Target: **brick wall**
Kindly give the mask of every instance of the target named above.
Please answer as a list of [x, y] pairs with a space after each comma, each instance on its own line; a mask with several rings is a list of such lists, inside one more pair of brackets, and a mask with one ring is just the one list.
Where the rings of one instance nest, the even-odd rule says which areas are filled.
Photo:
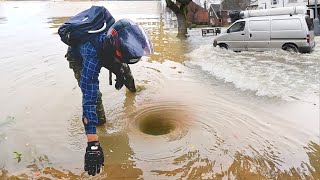
[[187, 17], [188, 24], [195, 23], [200, 24], [208, 24], [209, 22], [209, 14], [207, 10], [198, 5], [191, 1], [188, 6], [188, 10]]

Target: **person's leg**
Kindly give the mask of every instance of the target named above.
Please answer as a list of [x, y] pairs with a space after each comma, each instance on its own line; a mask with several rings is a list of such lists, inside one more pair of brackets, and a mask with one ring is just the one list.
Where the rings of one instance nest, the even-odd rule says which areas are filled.
[[[82, 65], [81, 61], [78, 61], [71, 58], [67, 55], [67, 56], [66, 56], [69, 63], [69, 68], [73, 70], [74, 71], [74, 75], [77, 81], [78, 81], [78, 85], [80, 86], [80, 82], [81, 76]], [[105, 114], [104, 107], [102, 103], [102, 93], [99, 91], [97, 103], [96, 112], [98, 117], [99, 123], [98, 121], [98, 126], [106, 123], [106, 119]]]
[[104, 108], [102, 101], [102, 94], [99, 90], [98, 94], [98, 98], [97, 102], [96, 113], [97, 113], [99, 122], [98, 121], [98, 126], [102, 125], [106, 123], [106, 120]]

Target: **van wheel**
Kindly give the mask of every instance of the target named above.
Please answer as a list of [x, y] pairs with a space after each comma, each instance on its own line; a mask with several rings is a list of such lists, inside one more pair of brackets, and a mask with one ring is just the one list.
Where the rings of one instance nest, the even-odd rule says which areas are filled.
[[286, 44], [281, 48], [284, 50], [289, 52], [293, 52], [298, 53], [299, 52], [297, 47], [295, 45], [291, 44]]
[[224, 44], [219, 44], [219, 47], [223, 49], [228, 49], [228, 45]]

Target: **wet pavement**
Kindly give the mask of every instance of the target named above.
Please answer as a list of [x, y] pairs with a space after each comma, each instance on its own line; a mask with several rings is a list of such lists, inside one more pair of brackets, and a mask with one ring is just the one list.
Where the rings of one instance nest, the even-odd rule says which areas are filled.
[[[281, 51], [261, 52], [243, 52], [237, 53], [212, 47], [212, 36], [202, 37], [199, 29], [189, 30], [190, 37], [184, 41], [175, 38], [175, 29], [165, 29], [163, 16], [160, 16], [160, 3], [154, 2], [2, 2], [0, 4], [0, 73], [1, 77], [0, 114], [0, 179], [13, 179], [17, 177], [21, 179], [85, 179], [90, 178], [83, 171], [83, 159], [86, 143], [86, 139], [81, 120], [81, 92], [64, 56], [66, 48], [56, 33], [59, 26], [66, 18], [94, 4], [105, 5], [117, 19], [127, 17], [143, 25], [153, 42], [155, 54], [131, 66], [139, 91], [133, 94], [123, 88], [119, 91], [108, 85], [108, 70], [102, 70], [100, 77], [100, 88], [108, 122], [106, 126], [97, 129], [105, 155], [105, 167], [102, 174], [92, 179], [267, 179], [320, 179], [320, 144], [319, 105], [320, 45], [310, 54], [294, 54]], [[320, 44], [320, 38], [315, 39]], [[143, 10], [136, 10], [143, 6]]]

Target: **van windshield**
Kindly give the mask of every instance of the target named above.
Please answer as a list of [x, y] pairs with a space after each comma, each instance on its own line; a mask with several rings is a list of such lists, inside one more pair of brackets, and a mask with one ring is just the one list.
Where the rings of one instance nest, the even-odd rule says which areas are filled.
[[242, 21], [238, 22], [234, 24], [230, 27], [228, 31], [230, 32], [228, 33], [243, 31], [245, 27], [245, 21]]
[[309, 31], [312, 31], [314, 29], [313, 24], [310, 18], [308, 17], [310, 16], [306, 16], [305, 18]]

